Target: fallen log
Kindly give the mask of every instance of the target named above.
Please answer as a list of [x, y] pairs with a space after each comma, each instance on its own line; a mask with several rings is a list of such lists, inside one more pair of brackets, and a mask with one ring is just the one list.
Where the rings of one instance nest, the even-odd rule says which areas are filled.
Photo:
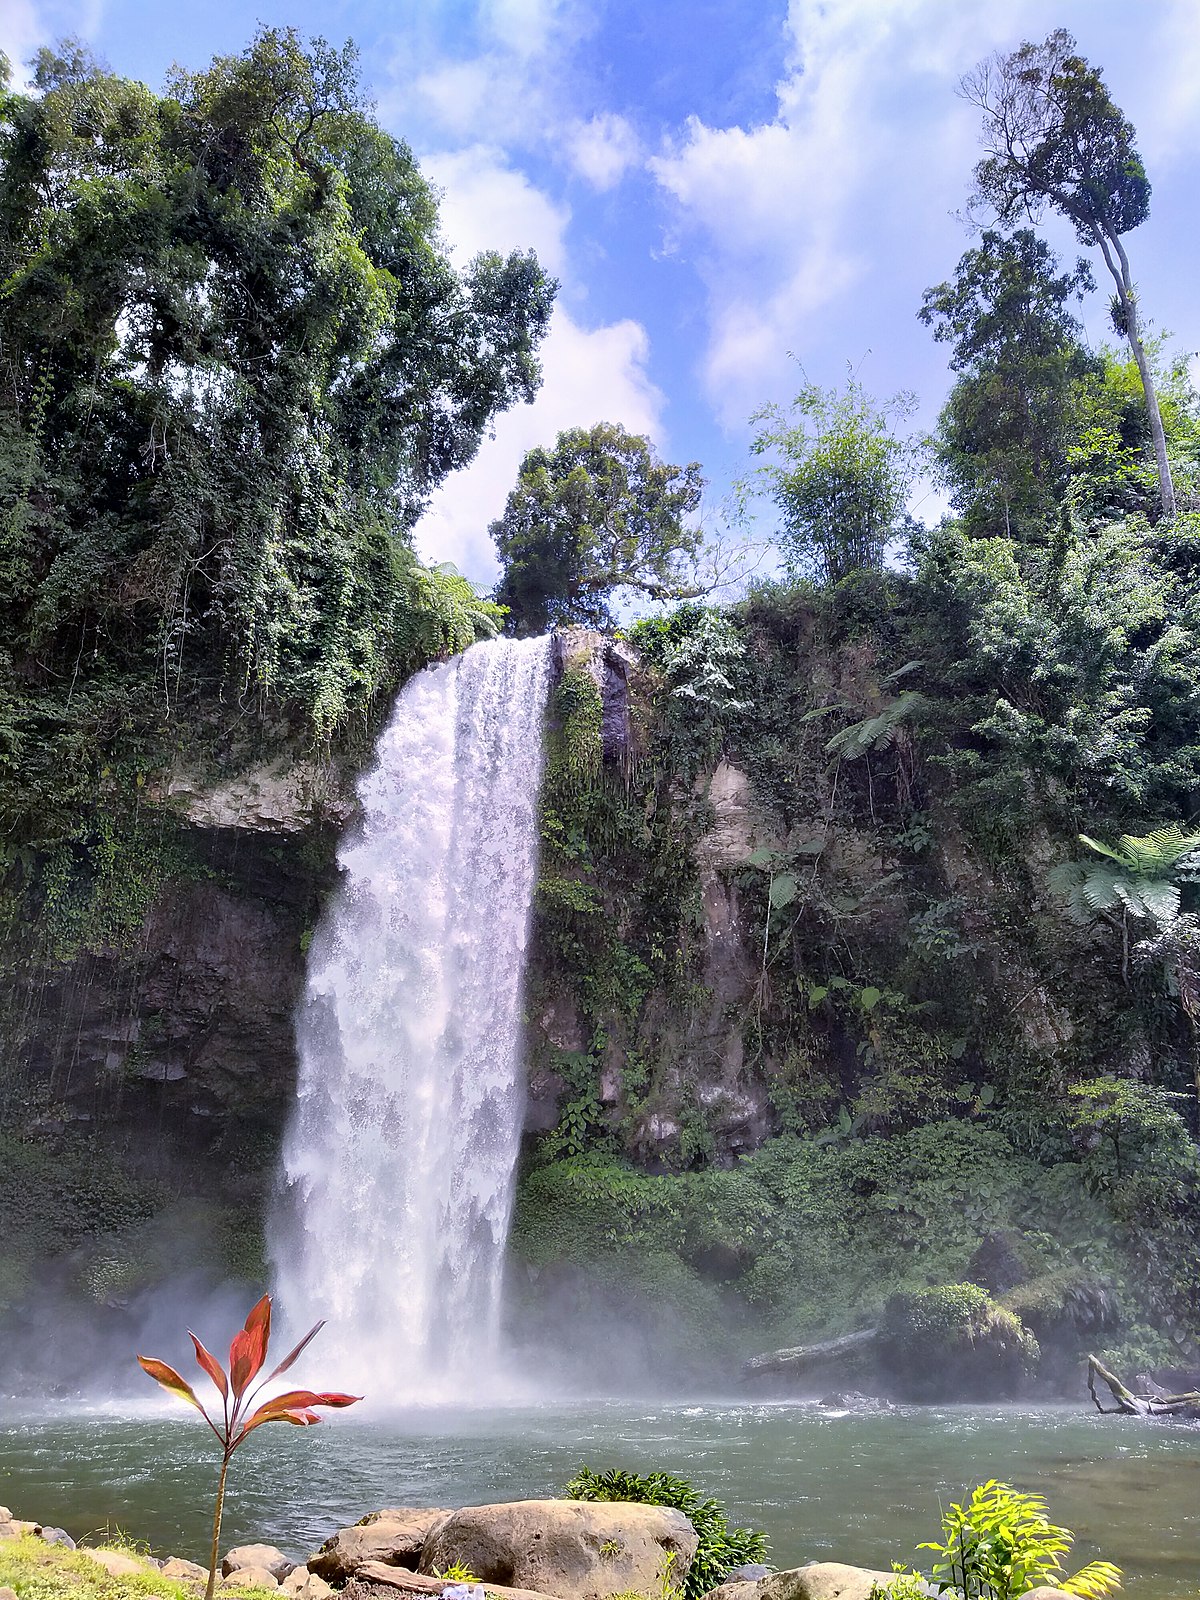
[[[1164, 1417], [1185, 1420], [1200, 1420], [1200, 1392], [1150, 1397], [1134, 1394], [1095, 1355], [1088, 1355], [1088, 1389], [1097, 1410], [1102, 1414], [1120, 1414], [1144, 1417]], [[1107, 1386], [1116, 1405], [1108, 1407], [1103, 1405], [1096, 1391], [1097, 1377]]]
[[876, 1338], [877, 1329], [867, 1329], [797, 1347], [768, 1352], [745, 1360], [742, 1365], [743, 1374], [750, 1375], [781, 1373], [796, 1374], [821, 1365], [866, 1353]]

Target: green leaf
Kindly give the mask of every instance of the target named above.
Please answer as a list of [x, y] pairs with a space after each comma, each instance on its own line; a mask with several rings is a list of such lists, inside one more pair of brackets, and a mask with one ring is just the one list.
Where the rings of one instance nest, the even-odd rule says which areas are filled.
[[864, 1011], [870, 1011], [874, 1009], [882, 998], [882, 991], [873, 986], [864, 987], [859, 996], [859, 1003]]
[[773, 909], [781, 909], [792, 903], [796, 896], [798, 886], [796, 877], [792, 874], [785, 873], [777, 876], [772, 880], [769, 891], [769, 903]]

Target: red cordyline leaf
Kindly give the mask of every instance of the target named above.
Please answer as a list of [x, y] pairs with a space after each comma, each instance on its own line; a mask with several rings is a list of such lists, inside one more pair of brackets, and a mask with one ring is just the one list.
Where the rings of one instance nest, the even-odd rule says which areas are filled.
[[291, 1367], [308, 1344], [326, 1323], [323, 1319], [316, 1323], [303, 1338], [270, 1374], [266, 1382], [271, 1382], [285, 1372]]
[[241, 1398], [249, 1384], [261, 1369], [264, 1363], [270, 1334], [271, 1300], [268, 1293], [260, 1299], [248, 1314], [243, 1330], [234, 1336], [230, 1349], [230, 1376], [235, 1399]]
[[283, 1421], [306, 1426], [322, 1421], [314, 1407], [344, 1408], [357, 1402], [361, 1397], [335, 1392], [317, 1392], [305, 1390], [288, 1391], [264, 1402], [251, 1414], [241, 1429], [238, 1441], [255, 1428], [267, 1422]]
[[145, 1371], [165, 1388], [195, 1407], [208, 1420], [207, 1412], [188, 1383], [169, 1365], [159, 1360], [138, 1355], [136, 1359]]
[[196, 1336], [189, 1329], [189, 1335], [194, 1345], [197, 1362], [210, 1378], [219, 1391], [224, 1401], [228, 1395], [228, 1382], [224, 1370]]

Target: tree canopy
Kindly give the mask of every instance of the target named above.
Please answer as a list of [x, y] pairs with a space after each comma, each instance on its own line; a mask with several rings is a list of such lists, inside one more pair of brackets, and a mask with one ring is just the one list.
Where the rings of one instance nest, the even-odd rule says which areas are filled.
[[510, 610], [511, 626], [519, 633], [539, 633], [555, 623], [574, 622], [596, 627], [612, 625], [612, 596], [626, 588], [654, 601], [696, 597], [702, 590], [692, 579], [691, 565], [701, 546], [701, 531], [685, 521], [699, 506], [704, 481], [698, 462], [682, 467], [662, 462], [648, 439], [608, 422], [561, 432], [552, 451], [540, 447], [526, 454], [502, 516], [489, 527], [504, 570], [495, 599]]
[[1067, 481], [1067, 452], [1075, 420], [1079, 381], [1098, 366], [1080, 342], [1081, 326], [1067, 304], [1095, 286], [1089, 266], [1081, 259], [1070, 272], [1059, 272], [1056, 258], [1045, 242], [1026, 227], [1007, 237], [990, 230], [960, 260], [953, 279], [926, 290], [919, 316], [938, 340], [951, 346], [950, 367], [959, 376], [939, 422], [938, 458], [958, 508], [1006, 533], [1025, 524], [1045, 523]]
[[13, 673], [43, 683], [153, 674], [167, 706], [190, 681], [299, 706], [316, 733], [328, 730], [429, 653], [426, 634], [447, 626], [460, 649], [481, 611], [467, 585], [418, 570], [408, 537], [434, 486], [471, 458], [495, 414], [534, 395], [554, 290], [531, 254], [483, 254], [458, 273], [438, 234], [437, 205], [408, 148], [378, 127], [359, 90], [354, 51], [264, 28], [249, 47], [194, 74], [176, 68], [161, 94], [111, 72], [74, 43], [38, 55], [32, 94], [6, 93], [0, 105], [0, 500], [4, 509], [0, 602]]
[[1073, 35], [1059, 28], [1039, 44], [1026, 42], [1009, 55], [996, 54], [963, 79], [962, 94], [982, 112], [984, 157], [975, 168], [976, 200], [1008, 225], [1023, 217], [1036, 221], [1047, 203], [1069, 219], [1082, 243], [1100, 249], [1116, 287], [1113, 310], [1116, 329], [1128, 339], [1143, 380], [1159, 475], [1163, 514], [1174, 515], [1175, 496], [1154, 384], [1141, 333], [1137, 297], [1121, 235], [1142, 224], [1148, 215], [1151, 188], [1134, 141], [1136, 131], [1108, 94], [1101, 74], [1077, 53]]
[[767, 406], [751, 419], [762, 425], [750, 448], [756, 456], [772, 456], [743, 490], [766, 489], [781, 515], [779, 543], [791, 571], [834, 583], [859, 569], [882, 569], [887, 547], [902, 521], [913, 465], [909, 444], [892, 432], [891, 420], [906, 416], [912, 408], [911, 396], [899, 395], [882, 405], [874, 401], [853, 377], [841, 391], [807, 383], [789, 407]]

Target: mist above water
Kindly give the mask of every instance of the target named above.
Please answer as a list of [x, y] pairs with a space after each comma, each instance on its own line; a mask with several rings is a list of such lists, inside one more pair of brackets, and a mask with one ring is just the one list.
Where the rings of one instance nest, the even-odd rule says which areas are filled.
[[338, 851], [344, 880], [313, 940], [298, 1027], [299, 1089], [284, 1145], [285, 1186], [271, 1232], [279, 1308], [296, 1327], [325, 1316], [320, 1367], [380, 1401], [462, 1399], [481, 1392], [497, 1368], [503, 1266], [523, 1112], [521, 982], [535, 873], [543, 713], [549, 674], [549, 641], [489, 642], [409, 680], [377, 749], [377, 764], [358, 786], [364, 820]]

